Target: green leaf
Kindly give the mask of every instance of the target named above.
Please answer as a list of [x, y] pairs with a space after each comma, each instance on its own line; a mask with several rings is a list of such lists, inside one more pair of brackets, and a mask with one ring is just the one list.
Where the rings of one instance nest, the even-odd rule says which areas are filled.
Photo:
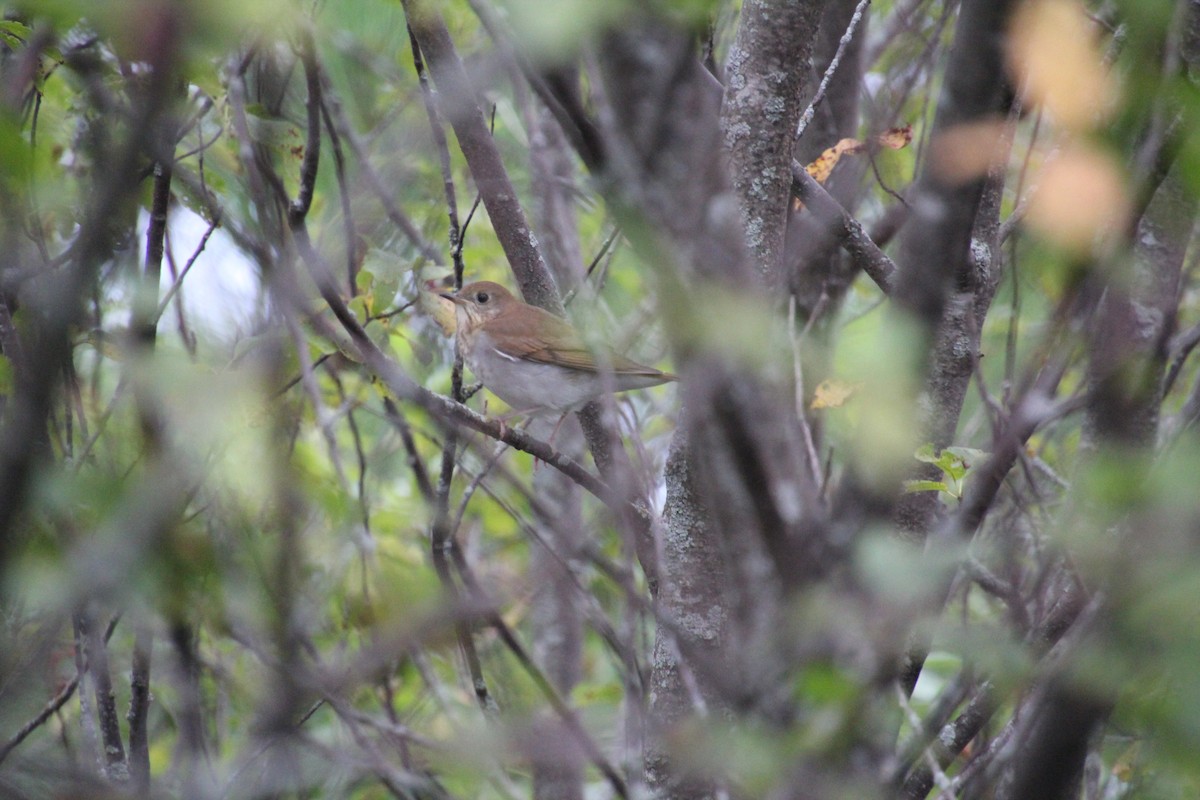
[[920, 462], [934, 464], [954, 482], [961, 481], [972, 468], [988, 456], [987, 452], [973, 448], [963, 447], [949, 447], [936, 451], [931, 443], [925, 443], [914, 453], [914, 457]]
[[937, 463], [939, 468], [955, 481], [961, 480], [965, 475], [968, 469], [967, 464], [948, 449], [943, 451]]
[[931, 442], [920, 446], [914, 454], [914, 457], [919, 461], [925, 463], [932, 463], [936, 464], [938, 461], [938, 454]]
[[369, 291], [373, 285], [375, 277], [373, 272], [364, 268], [357, 273], [355, 280], [357, 289], [361, 292], [365, 293]]
[[950, 491], [945, 482], [928, 480], [910, 480], [904, 482], [904, 491], [908, 493], [913, 493], [927, 491]]
[[2, 20], [0, 23], [0, 39], [10, 47], [14, 49], [19, 49], [24, 46], [29, 37], [32, 32], [31, 28], [15, 20]]
[[952, 446], [944, 449], [943, 453], [950, 453], [963, 463], [968, 471], [978, 465], [990, 456], [989, 452], [976, 448]]

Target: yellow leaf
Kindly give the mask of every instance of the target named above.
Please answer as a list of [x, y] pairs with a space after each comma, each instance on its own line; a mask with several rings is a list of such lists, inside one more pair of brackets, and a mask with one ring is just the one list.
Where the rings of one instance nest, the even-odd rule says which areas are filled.
[[[828, 148], [816, 159], [805, 167], [809, 174], [820, 183], [824, 183], [843, 155], [857, 154], [868, 149], [868, 144], [854, 138], [844, 138], [832, 147]], [[894, 149], [900, 149], [908, 145], [912, 139], [912, 127], [908, 126], [890, 129], [876, 137], [875, 141], [879, 146]]]
[[1069, 251], [1086, 254], [1103, 245], [1126, 228], [1130, 207], [1130, 191], [1120, 163], [1107, 151], [1088, 143], [1074, 142], [1066, 145], [1046, 162], [1038, 174], [1038, 181], [1029, 198], [1027, 221], [1030, 227]]
[[[806, 166], [806, 170], [812, 178], [823, 185], [843, 156], [860, 153], [868, 149], [868, 143], [852, 138], [843, 138], [838, 143], [822, 152], [820, 156]], [[900, 149], [908, 145], [912, 139], [912, 125], [905, 126], [890, 129], [876, 137], [875, 142], [878, 146], [893, 149]], [[794, 207], [797, 211], [803, 207], [803, 203], [795, 200]]]
[[1009, 65], [1026, 99], [1050, 112], [1055, 120], [1069, 129], [1077, 131], [1093, 128], [1116, 110], [1121, 86], [1105, 62], [1105, 43], [1085, 4], [1076, 0], [1033, 0], [1021, 4], [1014, 15], [1007, 40]]
[[851, 138], [844, 138], [832, 147], [828, 148], [816, 159], [806, 166], [807, 173], [819, 183], [824, 183], [844, 154], [858, 152], [866, 146], [861, 141]]
[[881, 134], [877, 137], [877, 141], [880, 146], [886, 147], [892, 149], [901, 149], [911, 143], [913, 137], [912, 126], [908, 125], [890, 129]]
[[1112, 775], [1121, 781], [1128, 783], [1135, 777], [1135, 768], [1140, 756], [1140, 743], [1135, 741], [1118, 756], [1111, 769]]
[[864, 385], [860, 383], [850, 383], [836, 379], [824, 379], [816, 388], [810, 408], [814, 410], [840, 407]]
[[447, 337], [455, 335], [456, 331], [455, 304], [438, 293], [443, 290], [439, 281], [425, 281], [419, 290], [418, 305], [421, 311], [433, 319]]

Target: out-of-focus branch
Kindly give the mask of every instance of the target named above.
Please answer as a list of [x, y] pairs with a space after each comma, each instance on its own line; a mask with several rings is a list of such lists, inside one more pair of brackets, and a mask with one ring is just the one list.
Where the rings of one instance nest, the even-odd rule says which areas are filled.
[[[500, 615], [493, 612], [488, 614], [489, 622], [560, 718], [596, 767], [601, 771], [618, 797], [628, 798], [628, 791], [624, 780], [602, 752], [584, 728], [578, 717], [536, 664], [512, 630]], [[475, 580], [460, 551], [455, 549], [454, 554], [456, 568], [465, 584], [481, 607], [488, 608], [481, 588]]]
[[411, 428], [407, 420], [400, 413], [393, 400], [385, 396], [384, 401], [385, 412], [388, 419], [397, 430], [401, 438], [409, 464], [415, 475], [418, 489], [424, 499], [428, 502], [432, 502], [434, 495], [434, 488], [424, 464], [417, 449]]
[[[37, 715], [24, 724], [0, 749], [0, 763], [33, 732], [47, 721], [69, 701], [78, 687], [83, 673], [77, 671]], [[120, 619], [120, 616], [114, 616], [107, 625], [104, 633], [103, 640], [106, 644], [111, 638]]]
[[97, 627], [90, 611], [81, 608], [75, 615], [75, 625], [84, 648], [84, 661], [93, 685], [102, 753], [101, 762], [105, 777], [117, 784], [123, 783], [129, 779], [129, 769], [120, 728], [115, 695], [108, 658], [107, 644]]
[[296, 198], [289, 205], [288, 216], [289, 226], [295, 227], [303, 222], [311, 207], [320, 159], [322, 90], [311, 30], [304, 28], [299, 35], [299, 54], [305, 76], [306, 90], [306, 114], [307, 126], [304, 151], [299, 178], [299, 186]]
[[[180, 36], [183, 32], [181, 12], [166, 9], [154, 19], [155, 30], [147, 32], [147, 41], [154, 42], [144, 55], [150, 70], [130, 109], [129, 136], [92, 154], [96, 163], [105, 165], [94, 174], [88, 213], [82, 221], [53, 290], [29, 312], [34, 332], [24, 343], [24, 362], [35, 366], [17, 386], [6, 411], [6, 423], [0, 433], [0, 565], [5, 564], [13, 526], [23, 510], [35, 460], [44, 452], [47, 416], [52, 406], [55, 387], [72, 349], [68, 330], [82, 317], [82, 301], [102, 263], [112, 256], [113, 244], [111, 213], [124, 205], [137, 189], [138, 164], [148, 149], [157, 120], [169, 101]], [[95, 83], [92, 63], [82, 58], [67, 65], [77, 69]]]
[[592, 172], [598, 174], [604, 171], [607, 157], [605, 145], [598, 126], [587, 110], [581, 97], [577, 71], [570, 67], [542, 69], [537, 68], [522, 53], [511, 32], [484, 0], [468, 0], [490, 37], [511, 54], [530, 86], [557, 121], [583, 163]]
[[404, 235], [423, 258], [434, 264], [444, 264], [443, 255], [436, 246], [427, 240], [410, 217], [401, 209], [394, 195], [386, 186], [383, 179], [372, 164], [366, 147], [349, 122], [337, 94], [326, 90], [323, 94], [333, 127], [341, 138], [348, 143], [368, 187], [379, 200], [387, 217]]
[[[329, 137], [333, 154], [345, 243], [347, 279], [347, 287], [351, 297], [357, 292], [356, 282], [360, 257], [360, 248], [355, 224], [345, 166], [346, 160], [339, 133], [333, 121], [326, 98], [328, 92], [322, 91], [321, 98], [321, 114], [325, 129]], [[324, 88], [324, 75], [322, 74], [322, 85]]]

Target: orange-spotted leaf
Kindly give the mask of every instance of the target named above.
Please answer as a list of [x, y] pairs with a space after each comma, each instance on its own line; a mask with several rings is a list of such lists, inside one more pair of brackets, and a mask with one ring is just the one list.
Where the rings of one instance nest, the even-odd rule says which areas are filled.
[[807, 165], [806, 170], [818, 183], [824, 183], [844, 154], [860, 152], [865, 146], [863, 142], [852, 138], [844, 138], [832, 147], [828, 148], [816, 159]]
[[[838, 143], [822, 152], [820, 156], [806, 166], [806, 170], [810, 176], [820, 184], [824, 184], [843, 156], [856, 154], [870, 149], [868, 143], [852, 138], [843, 138]], [[892, 149], [901, 149], [911, 142], [913, 136], [911, 124], [887, 130], [873, 140], [877, 146]], [[804, 207], [800, 200], [793, 200], [793, 208], [798, 211]]]
[[[851, 138], [844, 138], [832, 147], [828, 148], [816, 159], [805, 167], [809, 174], [820, 183], [824, 183], [843, 155], [848, 155], [860, 153], [868, 149], [869, 143]], [[875, 141], [878, 146], [893, 149], [900, 149], [908, 145], [912, 139], [912, 127], [908, 126], [890, 129], [876, 137]]]
[[880, 146], [892, 149], [902, 149], [912, 142], [913, 134], [911, 125], [904, 125], [906, 126], [889, 129], [877, 137], [877, 141]]

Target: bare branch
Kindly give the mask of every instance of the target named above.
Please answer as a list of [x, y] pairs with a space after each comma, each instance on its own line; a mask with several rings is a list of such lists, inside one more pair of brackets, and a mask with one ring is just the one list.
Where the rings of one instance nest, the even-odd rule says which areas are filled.
[[462, 64], [440, 14], [426, 4], [426, 0], [403, 0], [410, 28], [422, 51], [429, 59], [429, 66], [444, 102], [444, 108], [509, 263], [527, 301], [560, 315], [563, 311], [560, 296], [530, 228]]

